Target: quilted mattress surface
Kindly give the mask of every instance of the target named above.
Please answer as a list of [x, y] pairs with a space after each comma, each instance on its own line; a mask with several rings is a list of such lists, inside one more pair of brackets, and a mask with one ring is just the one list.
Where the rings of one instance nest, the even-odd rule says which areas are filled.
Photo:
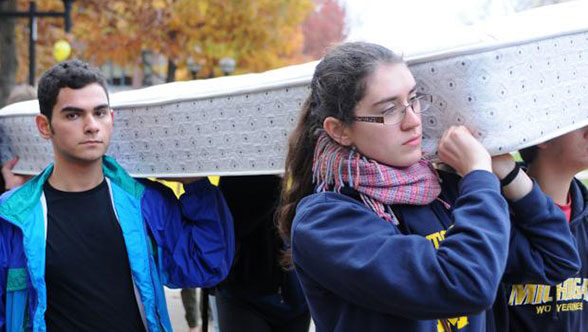
[[[434, 107], [423, 116], [423, 149], [430, 158], [435, 159], [438, 140], [445, 128], [453, 124], [463, 124], [469, 127], [493, 155], [508, 152], [535, 144], [588, 125], [588, 19], [588, 1], [577, 1], [539, 8], [471, 27], [468, 40], [455, 40], [455, 46], [429, 52], [405, 56], [421, 90], [434, 96]], [[308, 87], [316, 62], [260, 73], [165, 84], [142, 89], [111, 94], [111, 104], [115, 111], [115, 126], [113, 139], [108, 152], [134, 176], [161, 176], [271, 174], [282, 172], [288, 134], [295, 125], [302, 104], [308, 94]], [[51, 144], [38, 136], [34, 121], [39, 106], [36, 100], [10, 105], [0, 110], [0, 157], [3, 163], [14, 155], [21, 157], [15, 171], [31, 174], [39, 172], [52, 160]]]

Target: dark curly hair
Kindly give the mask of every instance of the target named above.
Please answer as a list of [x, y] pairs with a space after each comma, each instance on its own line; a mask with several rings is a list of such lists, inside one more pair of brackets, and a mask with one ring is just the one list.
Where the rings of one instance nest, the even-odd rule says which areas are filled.
[[62, 62], [52, 67], [43, 74], [39, 82], [37, 92], [41, 114], [45, 115], [51, 121], [53, 109], [57, 101], [57, 96], [62, 88], [80, 89], [92, 83], [98, 83], [104, 90], [108, 99], [107, 85], [106, 80], [102, 74], [97, 68], [92, 66], [87, 63], [80, 60], [75, 59]]

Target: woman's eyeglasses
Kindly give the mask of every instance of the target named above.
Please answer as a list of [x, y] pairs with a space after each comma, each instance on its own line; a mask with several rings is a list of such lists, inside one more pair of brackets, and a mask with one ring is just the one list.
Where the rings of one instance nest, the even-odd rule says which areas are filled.
[[407, 105], [396, 105], [390, 108], [381, 116], [359, 116], [353, 117], [353, 121], [376, 123], [381, 123], [385, 125], [393, 125], [402, 122], [409, 107], [416, 114], [420, 114], [427, 111], [432, 106], [432, 96], [427, 94], [416, 94], [414, 97], [410, 98]]

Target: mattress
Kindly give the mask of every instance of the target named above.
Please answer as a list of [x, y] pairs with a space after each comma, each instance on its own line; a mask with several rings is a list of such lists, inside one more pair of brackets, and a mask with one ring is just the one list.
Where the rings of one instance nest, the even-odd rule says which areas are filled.
[[[467, 125], [492, 154], [506, 153], [535, 144], [588, 125], [588, 22], [584, 19], [588, 11], [588, 1], [575, 1], [536, 9], [468, 28], [469, 41], [458, 40], [451, 46], [424, 53], [404, 55], [414, 74], [420, 91], [434, 95], [434, 107], [423, 116], [423, 149], [429, 158], [436, 160], [436, 148], [442, 132], [451, 124]], [[317, 62], [312, 62], [260, 73], [165, 84], [142, 89], [111, 94], [111, 104], [114, 109], [115, 119], [113, 138], [108, 152], [135, 177], [178, 177], [182, 176], [275, 174], [283, 172], [288, 136], [295, 125], [302, 104], [309, 92], [308, 86]], [[35, 174], [52, 161], [52, 148], [49, 142], [39, 137], [33, 119], [38, 110], [38, 101], [28, 101], [7, 106], [0, 110], [0, 159], [4, 162], [17, 154], [21, 159], [14, 170], [24, 174]]]

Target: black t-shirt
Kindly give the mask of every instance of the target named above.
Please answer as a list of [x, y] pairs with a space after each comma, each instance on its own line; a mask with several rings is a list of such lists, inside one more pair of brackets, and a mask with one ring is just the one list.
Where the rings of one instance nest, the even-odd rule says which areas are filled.
[[103, 181], [100, 185], [90, 190], [82, 192], [64, 192], [51, 187], [47, 181], [44, 186], [48, 215], [46, 259], [47, 309], [45, 317], [48, 331], [145, 331], [135, 296], [128, 257], [121, 229], [114, 212], [107, 183]]

